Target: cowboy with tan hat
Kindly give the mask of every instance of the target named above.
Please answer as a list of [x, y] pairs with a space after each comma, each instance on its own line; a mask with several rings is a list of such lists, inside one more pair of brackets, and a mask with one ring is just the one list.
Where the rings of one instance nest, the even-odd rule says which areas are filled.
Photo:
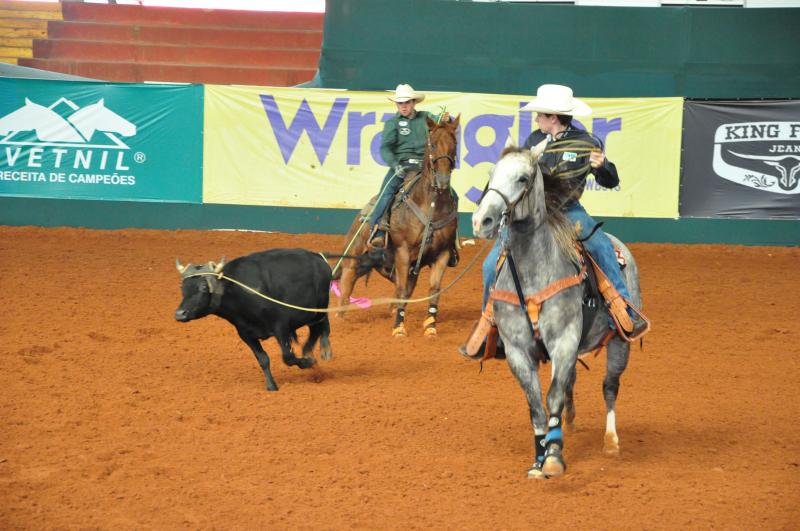
[[[397, 114], [385, 122], [380, 145], [380, 153], [389, 170], [383, 180], [377, 200], [369, 219], [371, 228], [370, 245], [374, 247], [383, 247], [386, 242], [386, 231], [379, 223], [395, 195], [401, 186], [407, 171], [420, 170], [427, 142], [428, 126], [427, 128], [426, 117], [438, 122], [440, 117], [429, 112], [416, 110], [416, 104], [425, 100], [425, 93], [417, 92], [410, 84], [398, 84], [392, 95], [386, 97], [397, 106]], [[457, 253], [452, 253], [449, 265], [456, 266], [458, 259]]]
[[[571, 88], [563, 85], [546, 84], [539, 87], [535, 98], [520, 110], [536, 112], [536, 122], [538, 129], [532, 132], [524, 143], [524, 147], [541, 154], [539, 161], [571, 183], [572, 195], [561, 209], [578, 231], [577, 236], [582, 239], [591, 236], [584, 244], [621, 297], [630, 301], [630, 295], [623, 281], [620, 268], [613, 245], [607, 235], [600, 229], [595, 230], [597, 223], [581, 205], [580, 200], [589, 173], [593, 173], [596, 184], [613, 190], [620, 182], [616, 167], [604, 155], [602, 142], [592, 134], [573, 125], [572, 116], [590, 116], [592, 111], [589, 105], [574, 96]], [[483, 264], [484, 302], [485, 307], [488, 291], [495, 281], [495, 266], [505, 238], [499, 237]], [[629, 335], [634, 335], [646, 324], [642, 321], [636, 322], [636, 313], [621, 306], [620, 323]], [[625, 303], [618, 299], [610, 304], [619, 306]], [[557, 149], [547, 150], [554, 142], [558, 142]]]

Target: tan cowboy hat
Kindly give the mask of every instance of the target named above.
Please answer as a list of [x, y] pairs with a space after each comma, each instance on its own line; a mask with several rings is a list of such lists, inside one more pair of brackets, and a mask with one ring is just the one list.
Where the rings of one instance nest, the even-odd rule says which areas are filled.
[[576, 116], [586, 116], [592, 113], [591, 108], [581, 100], [574, 98], [572, 89], [566, 86], [551, 84], [545, 84], [538, 87], [536, 98], [524, 106], [521, 110], [528, 111], [534, 111], [549, 114], [554, 114]]
[[401, 103], [413, 100], [420, 102], [425, 99], [425, 94], [416, 92], [409, 84], [399, 84], [396, 88], [394, 97], [388, 95], [388, 99], [397, 103]]

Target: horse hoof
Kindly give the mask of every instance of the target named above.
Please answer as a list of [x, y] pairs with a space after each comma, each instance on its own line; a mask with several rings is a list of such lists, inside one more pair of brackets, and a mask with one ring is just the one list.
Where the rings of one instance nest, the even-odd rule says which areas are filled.
[[333, 357], [332, 351], [330, 350], [322, 350], [320, 353], [322, 360], [326, 361], [330, 361]]
[[542, 463], [536, 460], [527, 473], [527, 477], [530, 479], [534, 479], [543, 480], [547, 479], [547, 476], [543, 473], [542, 468]]
[[424, 330], [424, 336], [427, 337], [436, 337], [437, 335], [437, 331], [434, 327], [429, 327]]
[[550, 456], [545, 458], [545, 460], [542, 466], [542, 474], [548, 478], [555, 477], [559, 477], [563, 475], [566, 468], [564, 463], [559, 457], [555, 456]]
[[575, 432], [576, 430], [576, 426], [574, 422], [575, 421], [569, 421], [565, 420], [563, 424], [562, 428], [564, 432], [570, 434]]
[[403, 327], [402, 325], [397, 327], [392, 330], [392, 337], [406, 337], [407, 333], [404, 326]]
[[618, 437], [615, 433], [606, 433], [604, 437], [604, 443], [603, 452], [605, 455], [614, 457], [619, 456], [620, 452]]

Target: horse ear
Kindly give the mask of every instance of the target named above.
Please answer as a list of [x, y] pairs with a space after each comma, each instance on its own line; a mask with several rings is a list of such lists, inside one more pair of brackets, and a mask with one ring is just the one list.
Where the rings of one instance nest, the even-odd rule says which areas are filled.
[[178, 258], [176, 256], [176, 267], [179, 273], [182, 274], [185, 272], [188, 267], [188, 265], [186, 266], [184, 266], [180, 263]]
[[506, 137], [506, 141], [503, 150], [501, 151], [500, 158], [502, 158], [507, 154], [512, 151], [516, 149], [517, 147], [510, 134]]
[[547, 139], [543, 139], [540, 143], [530, 149], [534, 160], [538, 160], [541, 156], [545, 150], [547, 146]]
[[461, 112], [456, 117], [455, 119], [450, 122], [450, 125], [454, 130], [458, 128], [460, 121]]
[[426, 122], [429, 130], [431, 130], [436, 126], [436, 122], [433, 120], [432, 120], [430, 116], [426, 116]]

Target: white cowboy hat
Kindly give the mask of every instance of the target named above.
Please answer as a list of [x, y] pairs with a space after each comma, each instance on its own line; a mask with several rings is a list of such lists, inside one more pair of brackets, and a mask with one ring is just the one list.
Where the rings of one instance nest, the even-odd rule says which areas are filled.
[[401, 103], [413, 100], [420, 102], [425, 99], [425, 94], [416, 92], [409, 84], [399, 84], [396, 88], [394, 97], [388, 95], [388, 99], [397, 103]]
[[571, 88], [561, 85], [545, 84], [538, 87], [536, 98], [524, 106], [521, 110], [528, 111], [534, 111], [549, 114], [554, 114], [576, 116], [586, 116], [591, 114], [592, 110], [587, 104], [580, 100], [573, 97], [573, 92]]

